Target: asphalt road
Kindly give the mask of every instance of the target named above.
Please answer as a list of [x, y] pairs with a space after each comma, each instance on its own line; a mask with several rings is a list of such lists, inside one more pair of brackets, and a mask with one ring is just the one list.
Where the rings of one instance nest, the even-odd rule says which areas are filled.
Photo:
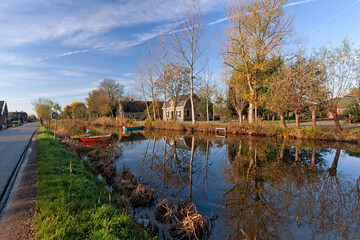
[[26, 148], [33, 134], [37, 129], [37, 123], [30, 123], [19, 127], [13, 128], [8, 129], [0, 132], [0, 197], [2, 197], [8, 182], [11, 178], [14, 171], [20, 159], [22, 154]]

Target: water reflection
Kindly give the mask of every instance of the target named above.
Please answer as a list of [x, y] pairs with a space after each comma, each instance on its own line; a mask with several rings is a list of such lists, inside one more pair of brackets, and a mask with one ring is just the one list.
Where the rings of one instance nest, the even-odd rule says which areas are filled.
[[[122, 155], [117, 158], [116, 165], [117, 172], [124, 166], [129, 167], [138, 177], [141, 183], [156, 189], [159, 201], [165, 197], [176, 203], [180, 200], [189, 199], [196, 203], [200, 213], [209, 216], [213, 213], [219, 216], [211, 239], [242, 239], [241, 228], [245, 231], [250, 238], [266, 239], [359, 239], [360, 220], [359, 213], [360, 194], [355, 183], [359, 175], [349, 174], [349, 169], [340, 167], [351, 156], [357, 156], [358, 145], [299, 142], [289, 142], [270, 139], [231, 137], [224, 139], [218, 139], [205, 135], [185, 135], [162, 132], [156, 134], [148, 133], [129, 136], [121, 134], [120, 141], [115, 147], [123, 149]], [[351, 168], [360, 168], [360, 160], [359, 157]]]

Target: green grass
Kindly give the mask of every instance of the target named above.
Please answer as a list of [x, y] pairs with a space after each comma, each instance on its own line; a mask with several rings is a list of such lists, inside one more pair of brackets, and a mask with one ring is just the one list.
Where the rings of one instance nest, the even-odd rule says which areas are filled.
[[59, 143], [53, 140], [53, 136], [51, 132], [44, 128], [40, 128], [40, 132], [38, 148], [38, 170], [39, 192], [36, 206], [38, 210], [35, 221], [37, 226], [35, 239], [151, 239], [151, 236], [137, 225], [125, 209], [120, 209], [113, 204], [109, 203], [109, 194], [104, 184], [96, 179], [83, 165], [79, 159], [73, 153], [66, 151], [64, 147]]

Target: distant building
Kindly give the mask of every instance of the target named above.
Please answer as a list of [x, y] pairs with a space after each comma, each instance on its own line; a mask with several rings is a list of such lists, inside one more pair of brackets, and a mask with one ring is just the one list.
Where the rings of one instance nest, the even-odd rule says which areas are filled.
[[[127, 118], [137, 120], [143, 120], [146, 116], [147, 115], [143, 113], [146, 112], [146, 105], [144, 101], [136, 101], [130, 100], [132, 101], [122, 101], [119, 105], [117, 112], [117, 117], [123, 118]], [[148, 106], [152, 103], [148, 101], [148, 103], [147, 101]]]
[[19, 121], [23, 123], [27, 122], [28, 120], [28, 114], [25, 112], [19, 112], [15, 111], [17, 112], [9, 112], [9, 120], [12, 121]]
[[7, 127], [8, 113], [7, 102], [5, 101], [0, 101], [0, 128], [2, 129]]
[[[352, 95], [344, 95], [340, 100], [338, 104], [337, 112], [339, 116], [343, 116], [345, 112], [346, 111], [351, 107], [355, 105], [357, 105], [356, 97]], [[332, 114], [329, 111], [327, 114], [328, 119], [329, 118], [333, 118]]]
[[[188, 95], [181, 95], [177, 97], [175, 112], [174, 111], [174, 104], [173, 100], [169, 99], [163, 106], [163, 120], [173, 120], [176, 113], [176, 119], [179, 121], [188, 121], [192, 120], [191, 102], [190, 98], [190, 94], [186, 94]], [[199, 119], [198, 118], [198, 109], [200, 101], [200, 100], [195, 94], [194, 96], [195, 120]]]

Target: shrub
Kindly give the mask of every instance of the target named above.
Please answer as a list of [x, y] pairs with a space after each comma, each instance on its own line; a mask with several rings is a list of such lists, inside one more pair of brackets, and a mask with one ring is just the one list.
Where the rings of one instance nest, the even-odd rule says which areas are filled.
[[347, 121], [349, 122], [350, 119], [351, 123], [355, 123], [360, 122], [360, 106], [356, 106], [356, 105], [352, 107], [347, 110], [344, 115]]

